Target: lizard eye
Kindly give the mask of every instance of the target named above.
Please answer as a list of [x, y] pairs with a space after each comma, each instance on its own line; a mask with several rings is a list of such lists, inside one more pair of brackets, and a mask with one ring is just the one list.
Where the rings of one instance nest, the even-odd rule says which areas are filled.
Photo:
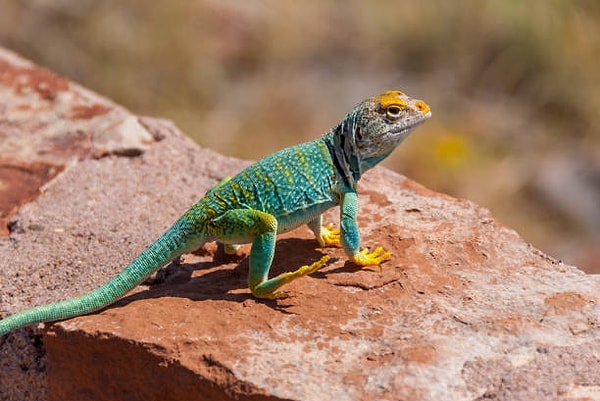
[[391, 119], [395, 119], [399, 118], [402, 110], [399, 106], [390, 105], [386, 110], [386, 115]]

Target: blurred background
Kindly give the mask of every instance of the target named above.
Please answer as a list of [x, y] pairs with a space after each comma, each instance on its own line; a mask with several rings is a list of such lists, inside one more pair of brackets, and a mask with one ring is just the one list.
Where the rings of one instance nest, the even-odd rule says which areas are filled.
[[384, 164], [437, 191], [472, 200], [489, 209], [501, 222], [516, 229], [526, 240], [553, 256], [591, 272], [600, 273], [600, 2], [595, 0], [462, 1], [432, 0], [426, 2], [345, 0], [339, 1], [105, 0], [0, 0], [0, 45], [15, 51], [126, 106], [135, 113], [169, 118], [200, 144], [237, 158], [256, 159], [281, 148], [317, 137], [339, 121], [358, 101], [394, 87], [429, 103], [434, 117], [417, 130]]

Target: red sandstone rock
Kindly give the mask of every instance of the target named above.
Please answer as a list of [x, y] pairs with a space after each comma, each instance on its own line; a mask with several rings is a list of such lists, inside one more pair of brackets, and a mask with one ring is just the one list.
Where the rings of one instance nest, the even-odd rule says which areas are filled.
[[[45, 338], [50, 360], [50, 399], [116, 400], [123, 388], [139, 390], [125, 399], [190, 399], [195, 392], [199, 399], [251, 399], [268, 395], [284, 400], [463, 400], [484, 397], [503, 399], [530, 399], [575, 398], [600, 390], [598, 279], [557, 262], [523, 242], [515, 232], [495, 222], [488, 212], [469, 202], [435, 194], [389, 171], [378, 169], [366, 176], [361, 187], [363, 243], [368, 246], [382, 245], [393, 252], [395, 258], [380, 267], [358, 269], [345, 260], [342, 250], [324, 250], [337, 259], [318, 273], [287, 286], [292, 296], [281, 301], [256, 301], [245, 288], [247, 262], [227, 263], [210, 255], [186, 258], [179, 268], [184, 272], [128, 297], [101, 313], [54, 325]], [[272, 273], [289, 270], [320, 257], [308, 230], [301, 229], [280, 238]], [[78, 372], [87, 380], [82, 386], [61, 385]], [[101, 384], [108, 373], [117, 385]], [[128, 361], [145, 361], [139, 367]], [[194, 377], [182, 383], [180, 377]], [[211, 383], [223, 393], [215, 393]]]
[[41, 187], [75, 161], [91, 157], [99, 157], [111, 154], [138, 154], [147, 148], [155, 140], [137, 119], [124, 109], [89, 91], [25, 60], [0, 47], [0, 183], [0, 236], [8, 234], [8, 222], [19, 207], [37, 196]]
[[[360, 222], [364, 246], [384, 245], [395, 257], [380, 267], [358, 268], [347, 262], [341, 249], [320, 250], [305, 227], [280, 237], [271, 274], [294, 269], [328, 253], [334, 260], [321, 271], [286, 286], [292, 297], [276, 301], [253, 300], [246, 287], [247, 246], [239, 252], [239, 258], [227, 258], [212, 244], [164, 270], [158, 278], [102, 312], [47, 326], [41, 344], [37, 330], [20, 330], [0, 340], [0, 399], [100, 400], [452, 400], [571, 400], [600, 399], [600, 307], [598, 303], [600, 279], [554, 260], [522, 241], [518, 234], [495, 221], [489, 212], [470, 202], [435, 193], [399, 175], [378, 167], [364, 176], [360, 186], [361, 211]], [[90, 151], [87, 139], [69, 145], [68, 137], [60, 143], [80, 161], [43, 187], [43, 195], [21, 207], [14, 216], [10, 237], [0, 238], [1, 311], [13, 311], [79, 294], [96, 287], [114, 275], [217, 181], [238, 171], [245, 164], [199, 148], [165, 122], [148, 119], [139, 120], [106, 100], [83, 111], [73, 99], [92, 94], [64, 80], [33, 93], [48, 108], [59, 105], [68, 113], [0, 111], [0, 140], [7, 120], [33, 126], [41, 114], [64, 128], [55, 133], [82, 130], [85, 139], [98, 127], [122, 127], [136, 120], [140, 127], [116, 132], [138, 132], [138, 138], [162, 138], [160, 142], [137, 141], [138, 145], [119, 146], [121, 139], [102, 141], [111, 144], [102, 152]], [[13, 105], [31, 95], [0, 80], [0, 96]], [[20, 65], [15, 56], [0, 52], [0, 59]], [[81, 157], [81, 153], [107, 156], [100, 159]], [[54, 131], [41, 130], [36, 133], [46, 138]], [[53, 83], [52, 73], [42, 73], [43, 78]], [[47, 362], [47, 388], [42, 385]], [[335, 210], [326, 220], [337, 221]]]

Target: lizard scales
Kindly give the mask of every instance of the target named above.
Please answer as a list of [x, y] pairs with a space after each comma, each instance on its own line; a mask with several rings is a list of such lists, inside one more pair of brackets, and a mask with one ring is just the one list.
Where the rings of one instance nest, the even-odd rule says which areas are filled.
[[[235, 244], [252, 243], [250, 254], [249, 287], [253, 295], [259, 298], [277, 299], [287, 295], [278, 288], [295, 279], [309, 274], [321, 268], [328, 261], [328, 255], [311, 264], [272, 278], [267, 278], [274, 253], [276, 235], [306, 224], [313, 231], [320, 246], [341, 246], [351, 261], [360, 266], [380, 264], [392, 256], [381, 248], [360, 250], [360, 237], [356, 220], [358, 211], [356, 187], [361, 175], [388, 156], [408, 135], [415, 127], [431, 116], [429, 105], [420, 100], [414, 99], [399, 91], [386, 91], [357, 105], [337, 126], [318, 139], [287, 148], [267, 156], [230, 179], [223, 180], [185, 213], [161, 236], [116, 276], [104, 285], [79, 297], [22, 311], [0, 320], [0, 336], [20, 327], [36, 323], [61, 320], [97, 311], [115, 302], [157, 270], [178, 256], [198, 248], [207, 242], [216, 240], [225, 244], [228, 252]], [[322, 226], [322, 213], [335, 205], [340, 205], [340, 229], [333, 229], [331, 225]]]

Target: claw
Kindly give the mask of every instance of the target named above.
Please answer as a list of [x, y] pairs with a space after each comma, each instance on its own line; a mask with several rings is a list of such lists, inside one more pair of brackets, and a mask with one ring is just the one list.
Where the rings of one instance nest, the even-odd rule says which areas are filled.
[[279, 299], [283, 299], [289, 297], [288, 293], [285, 291], [278, 291], [273, 293], [264, 295], [265, 296], [261, 296], [262, 299], [268, 299], [272, 300]]
[[290, 274], [292, 280], [303, 276], [308, 275], [316, 271], [325, 265], [330, 258], [327, 254], [320, 259], [320, 260], [315, 262], [310, 265], [306, 265], [301, 267], [295, 271]]
[[340, 229], [333, 229], [333, 225], [331, 223], [321, 227], [320, 237], [319, 235], [318, 241], [321, 247], [326, 247], [330, 246], [339, 247], [341, 246], [340, 235]]
[[366, 248], [359, 252], [354, 255], [351, 259], [352, 262], [360, 266], [377, 265], [391, 258], [391, 253], [386, 251], [381, 247], [377, 247], [371, 252]]
[[286, 284], [298, 278], [311, 274], [324, 266], [329, 261], [330, 257], [326, 255], [319, 260], [309, 265], [303, 266], [292, 272], [281, 273], [280, 275], [265, 282], [261, 283], [261, 285], [272, 283], [273, 292], [269, 292], [259, 288], [255, 288], [252, 290], [254, 297], [266, 299], [280, 299], [288, 297], [288, 294], [284, 291], [274, 291], [282, 285]]

